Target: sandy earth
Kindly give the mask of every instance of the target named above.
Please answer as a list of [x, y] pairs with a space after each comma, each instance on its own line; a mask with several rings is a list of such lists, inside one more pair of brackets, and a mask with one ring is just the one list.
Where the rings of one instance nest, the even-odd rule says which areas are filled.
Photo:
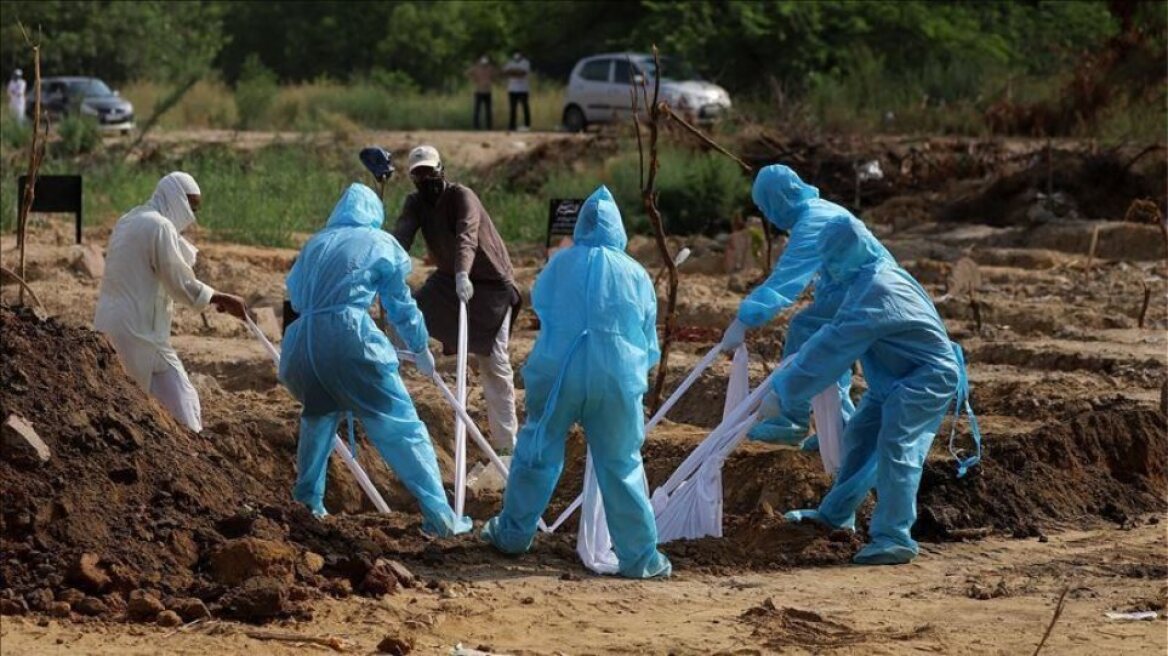
[[246, 631], [282, 631], [317, 637], [338, 636], [353, 644], [352, 653], [370, 653], [387, 634], [412, 635], [419, 654], [447, 653], [456, 643], [517, 654], [588, 653], [732, 654], [803, 653], [874, 654], [929, 653], [1019, 654], [1032, 652], [1050, 621], [1060, 592], [1070, 586], [1064, 608], [1044, 650], [1051, 654], [1162, 654], [1165, 646], [1165, 622], [1122, 622], [1105, 619], [1104, 612], [1136, 606], [1163, 593], [1164, 580], [1124, 577], [1124, 565], [1162, 556], [1166, 545], [1163, 524], [1130, 531], [1070, 531], [1050, 537], [1050, 542], [998, 540], [926, 548], [924, 556], [910, 566], [874, 569], [851, 567], [722, 576], [680, 574], [666, 582], [644, 583], [593, 577], [564, 581], [544, 573], [532, 573], [519, 562], [505, 570], [442, 572], [455, 581], [447, 593], [408, 591], [379, 600], [355, 599], [318, 604], [313, 622], [252, 628], [218, 621], [177, 630], [116, 624], [78, 625], [56, 621], [5, 617], [0, 633], [4, 653], [180, 654], [327, 653], [325, 647], [257, 640], [246, 636]]
[[[1064, 610], [1045, 649], [1050, 654], [1148, 654], [1168, 650], [1164, 613], [1168, 551], [1162, 512], [1119, 529], [1096, 520], [1046, 528], [1048, 541], [996, 537], [975, 543], [925, 544], [919, 560], [906, 567], [748, 570], [720, 573], [679, 571], [670, 581], [641, 583], [594, 577], [570, 562], [550, 568], [526, 560], [414, 571], [452, 582], [446, 591], [408, 590], [379, 599], [357, 598], [316, 601], [313, 621], [269, 625], [259, 630], [341, 637], [353, 644], [352, 653], [370, 653], [388, 633], [412, 636], [420, 653], [447, 653], [456, 643], [508, 653], [951, 653], [1030, 654], [1049, 622], [1061, 590], [1070, 586]], [[965, 254], [980, 264], [981, 331], [964, 299], [939, 303], [953, 336], [965, 346], [983, 429], [995, 438], [1023, 433], [1083, 411], [1157, 407], [1168, 363], [1168, 265], [1154, 255], [1120, 262], [1122, 252], [1149, 251], [1143, 244], [1160, 236], [1154, 227], [1110, 224], [1090, 272], [1082, 244], [1096, 224], [1085, 222], [1045, 236], [1031, 234], [1021, 249], [1012, 230], [923, 224], [882, 236], [892, 251], [935, 295], [942, 296], [951, 264]], [[174, 342], [202, 394], [208, 428], [250, 420], [284, 441], [295, 439], [296, 403], [280, 389], [262, 348], [227, 316], [178, 311]], [[254, 627], [216, 621], [173, 630], [146, 626], [5, 617], [0, 625], [0, 651], [6, 654], [67, 653], [301, 653], [326, 647], [257, 640], [244, 635]], [[50, 313], [78, 326], [91, 324], [98, 283], [67, 268], [72, 256], [69, 225], [37, 222], [29, 253], [29, 280]], [[242, 294], [255, 306], [279, 307], [283, 275], [295, 251], [201, 242], [199, 271], [213, 286]], [[696, 241], [694, 257], [683, 274], [679, 324], [717, 332], [729, 321], [745, 288], [742, 281], [708, 273], [721, 257]], [[576, 138], [565, 135], [484, 135], [482, 144], [468, 143], [464, 133], [396, 134], [373, 139], [392, 147], [425, 139], [457, 158], [485, 163], [526, 139]], [[709, 424], [723, 378], [710, 375], [671, 417], [692, 437]], [[669, 380], [677, 381], [711, 344], [710, 340], [678, 344]], [[752, 364], [752, 378], [759, 379], [779, 355], [771, 332], [764, 331], [751, 341], [759, 357]], [[517, 369], [533, 344], [532, 315], [523, 314], [511, 350]], [[514, 255], [520, 285], [528, 290], [540, 263], [538, 252], [522, 249]], [[1159, 609], [1161, 620], [1135, 623], [1107, 620], [1105, 611]], [[418, 406], [438, 407], [435, 392], [407, 373]], [[430, 425], [445, 469], [449, 463], [449, 427]], [[654, 260], [648, 240], [635, 239], [629, 249], [645, 263]], [[1144, 329], [1137, 327], [1143, 284], [1152, 290]], [[109, 227], [88, 230], [86, 241], [103, 245]], [[378, 485], [390, 488], [384, 468], [372, 467]], [[453, 378], [453, 358], [439, 358], [439, 368]], [[12, 240], [5, 240], [0, 257], [12, 263]], [[411, 282], [420, 282], [428, 271], [418, 262]], [[16, 288], [4, 286], [2, 299], [11, 303]], [[946, 456], [939, 439], [932, 457]], [[483, 407], [476, 390], [470, 404]]]

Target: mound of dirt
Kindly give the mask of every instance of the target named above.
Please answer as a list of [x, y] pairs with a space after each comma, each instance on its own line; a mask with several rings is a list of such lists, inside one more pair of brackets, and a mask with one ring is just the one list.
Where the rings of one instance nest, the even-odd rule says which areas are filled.
[[[1151, 199], [1163, 209], [1168, 190], [1165, 185], [1166, 166], [1162, 155], [1152, 164], [1140, 170], [1133, 166], [1134, 160], [1124, 161], [1118, 153], [1092, 154], [1087, 152], [1056, 150], [1049, 155], [1052, 161], [1048, 163], [1046, 157], [1037, 157], [1028, 168], [1012, 173], [1005, 173], [965, 197], [957, 198], [943, 209], [940, 215], [944, 220], [976, 222], [996, 226], [1024, 225], [1059, 218], [1123, 219], [1133, 201]], [[1048, 196], [1043, 193], [1049, 189], [1054, 191]]]
[[[20, 417], [40, 438], [42, 452], [32, 451], [6, 427], [4, 457], [0, 461], [0, 595], [6, 609], [152, 619], [156, 603], [185, 617], [205, 603], [214, 614], [250, 620], [302, 615], [301, 601], [337, 587], [359, 587], [385, 550], [368, 541], [369, 529], [344, 523], [327, 529], [288, 499], [286, 486], [273, 487], [246, 471], [211, 438], [185, 430], [128, 378], [106, 340], [95, 332], [37, 318], [33, 313], [0, 307], [0, 386], [0, 417]], [[380, 520], [424, 545], [413, 520], [397, 515]], [[337, 554], [351, 554], [353, 546], [367, 547], [361, 564], [341, 566]]]
[[930, 460], [924, 473], [919, 500], [920, 514], [914, 533], [922, 539], [945, 539], [960, 529], [991, 528], [1021, 535], [1037, 534], [1037, 522], [1049, 520], [1071, 521], [1089, 517], [1125, 524], [1141, 513], [1166, 511], [1163, 493], [1168, 485], [1168, 423], [1163, 413], [1146, 410], [1118, 410], [1085, 413], [1071, 419], [1052, 422], [1028, 435], [992, 440], [987, 446], [983, 463], [965, 478], [954, 477], [951, 463]]

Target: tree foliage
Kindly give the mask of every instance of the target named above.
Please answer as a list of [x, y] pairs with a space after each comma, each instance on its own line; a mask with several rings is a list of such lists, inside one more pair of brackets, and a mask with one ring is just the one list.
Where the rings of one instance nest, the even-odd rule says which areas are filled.
[[[466, 65], [484, 53], [499, 61], [516, 48], [527, 53], [537, 72], [551, 79], [564, 79], [577, 58], [606, 50], [645, 50], [656, 42], [664, 53], [686, 57], [703, 75], [740, 94], [764, 93], [776, 83], [795, 92], [875, 63], [888, 73], [940, 84], [976, 86], [976, 78], [962, 82], [962, 72], [1007, 71], [1047, 76], [1119, 32], [1122, 0], [1000, 2], [805, 0], [712, 0], [707, 2], [563, 0], [404, 2], [276, 2], [139, 0], [134, 2], [42, 0], [12, 0], [3, 4], [1, 55], [8, 66], [24, 63], [16, 20], [45, 32], [44, 67], [47, 74], [97, 74], [114, 83], [143, 78], [168, 80], [209, 62], [232, 84], [239, 78], [244, 63], [251, 55], [286, 83], [324, 77], [336, 80], [367, 79], [386, 72], [424, 88], [441, 88], [460, 81]], [[1164, 33], [1163, 4], [1151, 3], [1158, 12], [1142, 7], [1128, 12], [1126, 20], [1149, 22], [1158, 33]]]

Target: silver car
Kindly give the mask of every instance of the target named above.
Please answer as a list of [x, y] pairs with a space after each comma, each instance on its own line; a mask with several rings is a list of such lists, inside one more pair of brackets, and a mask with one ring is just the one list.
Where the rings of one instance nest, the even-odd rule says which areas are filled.
[[[101, 79], [89, 77], [46, 77], [41, 80], [42, 98], [42, 108], [52, 118], [57, 119], [76, 113], [93, 118], [101, 129], [128, 133], [134, 128], [134, 112], [132, 104], [110, 88]], [[26, 114], [31, 115], [34, 110], [35, 99], [31, 95], [26, 101]]]
[[[620, 52], [595, 55], [580, 60], [573, 69], [566, 92], [563, 114], [563, 124], [566, 130], [574, 132], [582, 131], [592, 124], [608, 123], [631, 119], [632, 106], [631, 87], [635, 81], [638, 87], [644, 82], [651, 97], [656, 71], [653, 55], [642, 53]], [[677, 58], [661, 57], [660, 98], [678, 113], [695, 123], [706, 124], [714, 122], [731, 107], [730, 97], [724, 89], [712, 83], [700, 80]], [[644, 111], [644, 101], [642, 96], [638, 104]]]

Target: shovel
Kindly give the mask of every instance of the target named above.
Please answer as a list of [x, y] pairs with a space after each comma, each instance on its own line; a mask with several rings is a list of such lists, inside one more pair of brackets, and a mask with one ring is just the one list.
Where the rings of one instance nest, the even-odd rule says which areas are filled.
[[[457, 516], [464, 515], [467, 466], [466, 459], [466, 444], [467, 426], [456, 408], [455, 425], [455, 511]], [[468, 338], [468, 328], [467, 305], [463, 300], [459, 302], [459, 328], [457, 349], [456, 390], [458, 405], [462, 407], [465, 415], [467, 391], [466, 377]]]

